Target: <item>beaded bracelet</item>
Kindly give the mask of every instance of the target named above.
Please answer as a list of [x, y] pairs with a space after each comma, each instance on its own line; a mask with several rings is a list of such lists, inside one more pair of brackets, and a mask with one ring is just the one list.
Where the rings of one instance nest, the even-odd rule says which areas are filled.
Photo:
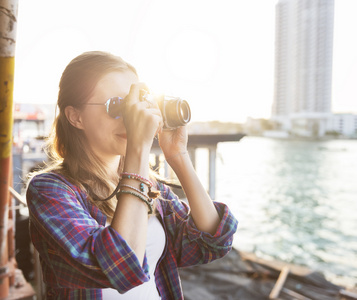
[[139, 181], [150, 187], [152, 187], [152, 183], [147, 179], [137, 174], [133, 173], [124, 172], [120, 174], [122, 178], [134, 179]]
[[120, 183], [119, 186], [120, 187], [127, 187], [132, 189], [138, 192], [144, 196], [149, 198], [154, 199], [158, 198], [161, 194], [159, 191], [152, 191], [150, 186], [148, 189], [147, 195], [143, 192], [145, 192], [144, 184], [142, 183], [140, 183], [140, 190], [132, 186]]
[[147, 198], [149, 199], [146, 199], [139, 194], [126, 190], [120, 190], [118, 194], [129, 194], [134, 196], [138, 198], [147, 204], [147, 205], [149, 209], [148, 214], [151, 214], [153, 211], [153, 199]]
[[122, 187], [126, 187], [131, 189], [137, 192], [143, 196], [149, 199], [149, 197], [147, 194], [146, 196], [143, 190], [140, 190], [130, 185], [125, 184], [121, 184], [120, 182], [120, 188]]

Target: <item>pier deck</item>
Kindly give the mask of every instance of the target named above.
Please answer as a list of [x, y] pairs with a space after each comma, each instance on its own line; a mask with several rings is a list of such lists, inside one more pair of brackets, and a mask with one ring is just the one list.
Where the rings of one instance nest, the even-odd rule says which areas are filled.
[[[189, 134], [188, 143], [188, 150], [193, 164], [196, 168], [196, 149], [201, 148], [208, 149], [209, 153], [209, 190], [209, 194], [212, 199], [215, 199], [216, 193], [216, 167], [217, 145], [223, 142], [238, 142], [246, 135], [242, 133], [236, 133], [232, 134]], [[159, 146], [158, 141], [155, 139], [153, 144], [152, 151], [156, 156], [156, 161], [158, 161], [158, 158], [161, 154], [161, 150]], [[167, 168], [168, 168], [167, 163], [165, 166], [165, 175], [169, 174], [168, 173]], [[158, 163], [155, 164], [158, 165]]]

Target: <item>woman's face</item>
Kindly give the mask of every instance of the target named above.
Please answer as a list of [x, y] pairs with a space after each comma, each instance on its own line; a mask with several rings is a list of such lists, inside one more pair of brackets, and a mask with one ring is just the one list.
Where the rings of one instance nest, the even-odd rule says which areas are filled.
[[[119, 155], [125, 155], [127, 142], [126, 133], [122, 117], [115, 119], [111, 117], [107, 114], [105, 105], [84, 105], [84, 107], [80, 114], [82, 127], [92, 149], [98, 156], [104, 159]], [[105, 103], [109, 98], [118, 96], [124, 98], [126, 97], [130, 90], [131, 84], [138, 82], [137, 76], [131, 71], [127, 70], [128, 71], [116, 72], [112, 72], [107, 74], [97, 83], [92, 96], [87, 103]]]

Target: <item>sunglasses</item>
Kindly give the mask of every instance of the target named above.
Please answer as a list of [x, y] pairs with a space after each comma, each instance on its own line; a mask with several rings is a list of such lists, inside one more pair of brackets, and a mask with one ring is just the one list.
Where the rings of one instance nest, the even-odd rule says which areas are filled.
[[86, 103], [83, 105], [105, 105], [107, 114], [111, 117], [115, 119], [117, 119], [123, 116], [125, 106], [124, 99], [120, 97], [111, 97], [104, 103]]

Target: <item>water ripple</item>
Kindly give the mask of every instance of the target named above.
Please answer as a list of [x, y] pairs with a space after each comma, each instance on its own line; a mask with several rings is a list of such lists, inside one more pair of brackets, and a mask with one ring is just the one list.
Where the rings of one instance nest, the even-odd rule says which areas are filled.
[[357, 220], [356, 216], [357, 206], [357, 186], [355, 182], [357, 175], [357, 141], [344, 141], [340, 140], [315, 142], [307, 141], [289, 141], [250, 137], [246, 137], [238, 143], [221, 143], [217, 150], [222, 159], [217, 161], [217, 201], [227, 202], [240, 222], [234, 245], [241, 250], [254, 251], [262, 256], [281, 259], [291, 263], [301, 264], [322, 272], [331, 280], [352, 286], [357, 286]]

